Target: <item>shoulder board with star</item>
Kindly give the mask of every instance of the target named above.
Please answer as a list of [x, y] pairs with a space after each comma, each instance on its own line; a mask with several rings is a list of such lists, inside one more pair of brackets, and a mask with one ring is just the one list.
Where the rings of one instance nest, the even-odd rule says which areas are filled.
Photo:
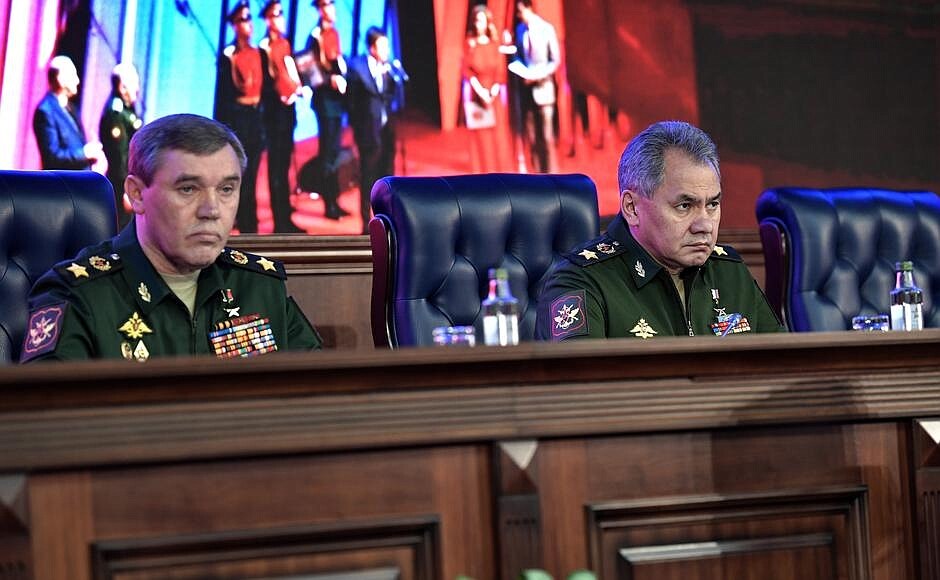
[[124, 266], [118, 253], [102, 253], [94, 253], [80, 259], [68, 260], [58, 263], [53, 269], [67, 282], [74, 287], [92, 280], [108, 276], [121, 270]]
[[217, 262], [275, 277], [283, 280], [287, 278], [283, 263], [277, 260], [270, 259], [265, 257], [231, 248], [225, 248], [218, 259]]
[[711, 258], [715, 259], [739, 262], [743, 262], [743, 259], [737, 251], [732, 246], [717, 244], [710, 255]]
[[625, 245], [605, 235], [576, 247], [562, 255], [574, 264], [584, 267], [599, 263], [618, 255], [624, 253], [627, 249]]

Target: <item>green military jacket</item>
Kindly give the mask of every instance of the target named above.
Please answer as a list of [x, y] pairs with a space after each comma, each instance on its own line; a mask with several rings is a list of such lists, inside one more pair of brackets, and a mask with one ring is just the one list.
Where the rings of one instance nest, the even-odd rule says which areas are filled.
[[[108, 164], [107, 176], [112, 183], [116, 193], [123, 195], [123, 183], [127, 173], [129, 144], [132, 137], [142, 125], [142, 121], [137, 115], [134, 109], [125, 105], [122, 99], [114, 91], [104, 108], [99, 126], [99, 136]], [[120, 205], [117, 213], [121, 213]]]
[[774, 332], [786, 330], [773, 313], [762, 292], [737, 253], [729, 246], [717, 246], [703, 266], [687, 269], [680, 274], [685, 290], [685, 304], [681, 302], [680, 295], [668, 272], [646, 252], [632, 236], [625, 221], [619, 215], [610, 225], [605, 235], [570, 251], [545, 283], [539, 299], [535, 334], [537, 339], [557, 341], [578, 337], [634, 337], [645, 339], [661, 336], [697, 335], [725, 335], [755, 332]]
[[156, 272], [137, 241], [135, 225], [133, 221], [113, 239], [84, 249], [73, 259], [58, 264], [39, 279], [32, 289], [29, 300], [31, 312], [20, 358], [21, 362], [46, 359], [122, 358], [141, 361], [157, 356], [211, 354], [221, 357], [248, 356], [274, 351], [319, 349], [321, 338], [293, 300], [286, 293], [284, 266], [277, 261], [227, 248], [212, 265], [202, 270], [197, 282], [194, 316]]

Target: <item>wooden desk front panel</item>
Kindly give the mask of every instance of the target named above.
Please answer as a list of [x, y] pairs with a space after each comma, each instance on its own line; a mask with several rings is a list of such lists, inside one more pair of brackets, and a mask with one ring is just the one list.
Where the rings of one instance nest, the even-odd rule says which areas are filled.
[[355, 577], [417, 579], [452, 578], [461, 573], [481, 578], [493, 578], [493, 558], [489, 456], [483, 446], [463, 446], [394, 451], [124, 468], [33, 475], [29, 481], [29, 498], [35, 579], [62, 579], [109, 578], [127, 580], [272, 577], [350, 573]]
[[538, 461], [544, 560], [555, 576], [587, 565], [608, 579], [617, 578], [664, 580], [698, 578], [887, 579], [914, 578], [909, 489], [908, 442], [904, 429], [894, 422], [857, 425], [729, 430], [642, 436], [545, 441], [539, 444]]

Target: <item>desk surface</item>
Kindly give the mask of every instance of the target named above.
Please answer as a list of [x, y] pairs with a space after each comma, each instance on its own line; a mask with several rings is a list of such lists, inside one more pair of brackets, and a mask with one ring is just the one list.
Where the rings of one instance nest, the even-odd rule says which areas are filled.
[[116, 360], [0, 368], [0, 471], [15, 472], [72, 467], [503, 440], [508, 439], [666, 432], [712, 428], [855, 421], [940, 415], [940, 329], [921, 332], [872, 335], [845, 333], [765, 335], [718, 340], [712, 337], [635, 340], [584, 341], [561, 344], [527, 343], [514, 348], [418, 349], [277, 354], [249, 360], [223, 361], [207, 358], [162, 359], [135, 365]]

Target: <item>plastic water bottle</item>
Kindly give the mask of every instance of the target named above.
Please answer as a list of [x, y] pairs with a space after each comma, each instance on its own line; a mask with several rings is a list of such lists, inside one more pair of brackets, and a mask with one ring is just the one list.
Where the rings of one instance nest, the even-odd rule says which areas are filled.
[[519, 341], [518, 322], [518, 301], [512, 296], [508, 280], [508, 272], [504, 269], [489, 269], [489, 295], [482, 303], [484, 344], [504, 346], [511, 345], [517, 345]]
[[922, 311], [923, 291], [915, 285], [913, 275], [913, 265], [911, 261], [896, 262], [896, 287], [891, 293], [891, 329], [908, 331], [923, 330], [923, 316]]

